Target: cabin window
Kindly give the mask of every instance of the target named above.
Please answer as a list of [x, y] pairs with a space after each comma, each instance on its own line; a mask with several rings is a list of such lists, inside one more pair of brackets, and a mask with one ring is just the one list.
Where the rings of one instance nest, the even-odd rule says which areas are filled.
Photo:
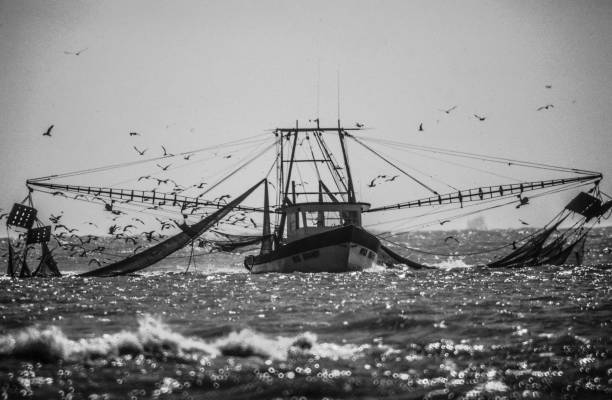
[[327, 211], [323, 213], [324, 215], [324, 226], [328, 227], [341, 226], [342, 224], [341, 216], [339, 211]]
[[287, 214], [287, 231], [291, 233], [296, 233], [315, 228], [333, 228], [352, 224], [357, 225], [361, 225], [361, 213], [357, 210], [316, 210], [305, 210], [297, 208]]
[[360, 255], [365, 256], [366, 256], [368, 252], [367, 249], [363, 248], [361, 248], [359, 252]]
[[303, 227], [316, 227], [317, 225], [317, 212], [306, 211], [302, 213], [302, 223]]
[[360, 225], [361, 223], [360, 218], [360, 214], [356, 211], [343, 211], [342, 214], [342, 225], [351, 225], [349, 224]]
[[331, 227], [340, 225], [340, 216], [339, 212], [308, 211], [302, 213], [302, 226], [307, 227]]
[[368, 258], [370, 259], [374, 259], [375, 257], [375, 253], [371, 251], [368, 254]]
[[299, 215], [298, 213], [290, 213], [287, 219], [288, 229], [289, 232], [292, 232], [296, 230], [298, 226], [297, 227], [297, 223]]

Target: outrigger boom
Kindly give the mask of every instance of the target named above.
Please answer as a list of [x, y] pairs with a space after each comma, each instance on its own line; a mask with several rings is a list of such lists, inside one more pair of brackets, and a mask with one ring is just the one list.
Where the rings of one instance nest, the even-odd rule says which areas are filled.
[[[161, 192], [116, 188], [95, 187], [91, 186], [68, 185], [45, 183], [34, 180], [29, 180], [26, 182], [28, 187], [36, 187], [53, 190], [96, 196], [104, 196], [111, 199], [135, 201], [160, 205], [165, 204], [175, 206], [180, 206], [182, 209], [203, 207], [222, 208], [225, 204], [201, 199], [197, 197], [191, 197]], [[244, 211], [263, 212], [264, 208], [237, 205], [233, 209]]]
[[514, 184], [508, 184], [496, 186], [479, 187], [410, 201], [396, 204], [372, 208], [363, 212], [373, 212], [397, 209], [410, 208], [439, 205], [476, 201], [480, 201], [495, 198], [499, 198], [525, 192], [574, 183], [586, 183], [592, 181], [594, 182], [602, 179], [602, 174], [593, 175], [571, 178], [526, 182]]

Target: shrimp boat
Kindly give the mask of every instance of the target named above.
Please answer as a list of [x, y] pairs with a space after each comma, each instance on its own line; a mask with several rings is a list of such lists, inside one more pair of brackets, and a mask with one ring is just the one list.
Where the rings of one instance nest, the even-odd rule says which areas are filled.
[[[348, 157], [344, 141], [351, 128], [341, 128], [339, 123], [337, 128], [286, 128], [276, 129], [280, 142], [280, 171], [277, 184], [284, 189], [279, 192], [282, 205], [276, 210], [281, 216], [280, 222], [270, 243], [264, 243], [258, 256], [248, 256], [245, 260], [245, 267], [252, 273], [279, 272], [340, 272], [359, 271], [374, 266], [381, 246], [380, 240], [362, 227], [362, 212], [370, 210], [370, 204], [356, 200]], [[331, 191], [323, 180], [319, 179], [317, 192], [296, 192], [296, 183], [293, 179], [293, 167], [298, 163], [309, 163], [318, 171], [317, 176], [321, 176], [319, 169], [327, 168], [331, 173], [336, 184], [336, 191]], [[300, 136], [317, 141], [322, 151], [320, 158], [315, 158], [314, 152], [310, 158], [296, 159], [295, 150]], [[338, 134], [344, 167], [339, 166], [329, 151], [322, 136], [326, 133]], [[292, 141], [291, 153], [288, 162], [288, 170], [285, 177], [284, 167], [285, 159], [282, 141]], [[318, 195], [318, 201], [314, 202], [299, 201], [300, 195]], [[281, 240], [285, 228], [287, 232], [285, 240]], [[346, 172], [346, 179], [340, 172], [343, 168]]]
[[[401, 265], [416, 269], [431, 267], [408, 256], [418, 249], [401, 245], [392, 235], [370, 231], [362, 222], [363, 215], [419, 208], [435, 209], [445, 207], [459, 218], [479, 211], [464, 212], [469, 203], [482, 204], [481, 211], [503, 206], [518, 208], [529, 204], [528, 192], [544, 195], [589, 185], [591, 189], [576, 196], [547, 225], [507, 244], [508, 251], [491, 259], [485, 266], [492, 268], [513, 268], [529, 265], [580, 263], [586, 235], [593, 226], [609, 215], [612, 204], [598, 188], [603, 175], [597, 172], [396, 142], [369, 139], [361, 135], [362, 127], [320, 126], [317, 118], [316, 125], [277, 128], [260, 139], [248, 138], [187, 152], [170, 155], [163, 146], [164, 156], [26, 180], [28, 194], [22, 204], [16, 203], [7, 220], [7, 227], [18, 230], [28, 241], [19, 256], [10, 242], [10, 275], [17, 276], [16, 265], [26, 265], [27, 250], [32, 244], [43, 243], [44, 263], [59, 273], [47, 244], [53, 235], [60, 249], [70, 248], [94, 259], [99, 266], [80, 275], [85, 276], [113, 276], [131, 274], [157, 264], [181, 249], [191, 247], [189, 266], [197, 248], [209, 251], [231, 252], [241, 248], [251, 249], [244, 259], [244, 267], [251, 273], [331, 272], [336, 273], [365, 270], [376, 264]], [[423, 179], [374, 147], [377, 143], [415, 152], [423, 152], [537, 169], [565, 175], [551, 179], [525, 180], [476, 186], [444, 192], [425, 183]], [[90, 234], [87, 240], [60, 224], [55, 216], [51, 227], [38, 217], [32, 201], [33, 192], [97, 204], [113, 224], [108, 227], [107, 240], [134, 244], [134, 251], [129, 256], [110, 254], [101, 245], [93, 249], [86, 244], [94, 240]], [[357, 199], [347, 144], [349, 140], [367, 154], [373, 155], [398, 176], [377, 175], [367, 186], [371, 189], [381, 182], [392, 182], [400, 177], [428, 192], [428, 196], [374, 207], [368, 202]], [[205, 153], [198, 162], [230, 162], [233, 153], [221, 156], [218, 149], [241, 149], [248, 145], [253, 147], [212, 184], [181, 185], [167, 175], [173, 169], [157, 164], [163, 160], [190, 163], [197, 155]], [[150, 187], [89, 186], [73, 183], [74, 179], [87, 175], [148, 165], [161, 170], [131, 180]], [[256, 171], [252, 163], [271, 152], [274, 160], [264, 177], [237, 197], [227, 194], [212, 198], [212, 193], [241, 171]], [[243, 204], [259, 188], [263, 188], [263, 207]], [[247, 227], [249, 219], [257, 233], [248, 234], [225, 231], [224, 227]], [[572, 218], [571, 227], [562, 230], [557, 228]], [[338, 161], [330, 145], [332, 140], [340, 155]], [[161, 223], [161, 229], [149, 230], [154, 221]], [[270, 185], [274, 191], [275, 204], [270, 204]], [[267, 179], [275, 169], [276, 180]], [[358, 167], [367, 166], [360, 157]], [[182, 221], [167, 216], [183, 216]], [[127, 221], [138, 221], [139, 227]], [[310, 171], [307, 179], [304, 170]]]

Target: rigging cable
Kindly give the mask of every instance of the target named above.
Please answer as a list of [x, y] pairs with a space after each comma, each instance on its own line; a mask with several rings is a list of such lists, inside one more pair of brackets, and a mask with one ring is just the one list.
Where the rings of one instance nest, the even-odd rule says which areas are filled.
[[318, 145], [325, 159], [329, 160], [326, 165], [333, 180], [337, 190], [339, 191], [342, 198], [344, 200], [345, 193], [348, 193], [348, 187], [344, 180], [343, 176], [340, 172], [340, 168], [337, 164], [335, 160], [329, 150], [320, 132], [315, 132], [315, 137]]
[[229, 174], [214, 184], [200, 195], [205, 195], [235, 174], [236, 173], [264, 154], [269, 150], [275, 146], [275, 142], [267, 146], [261, 151], [238, 167]]
[[402, 173], [420, 185], [434, 194], [438, 195], [440, 194], [415, 177], [405, 171], [401, 168], [396, 165], [361, 141], [354, 136], [347, 133], [345, 133], [347, 137], [351, 138], [365, 148]]
[[316, 161], [314, 161], [316, 159], [314, 153], [314, 152], [311, 141], [310, 140], [308, 134], [306, 136], [310, 151], [311, 155], [314, 162], [314, 165], [316, 172], [318, 182], [322, 180], [321, 177], [319, 169]]
[[487, 174], [506, 179], [512, 180], [517, 182], [521, 182], [521, 180], [508, 176], [500, 174], [484, 169], [482, 169], [455, 162], [441, 158], [432, 156], [426, 156], [417, 152], [413, 151], [406, 150], [399, 147], [384, 143], [380, 143], [380, 144], [389, 148], [406, 152], [415, 156], [434, 160], [448, 164], [461, 167], [472, 170], [478, 171]]
[[135, 161], [114, 164], [82, 170], [68, 172], [30, 179], [32, 181], [48, 180], [52, 178], [61, 178], [103, 171], [146, 163], [147, 162], [156, 161], [167, 158], [210, 150], [233, 145], [246, 140], [257, 138], [262, 136], [262, 133], [245, 139], [241, 139], [217, 145], [210, 146], [186, 152], [178, 153], [175, 155], [171, 155], [158, 157]]
[[344, 191], [348, 194], [348, 183], [347, 185], [348, 178], [342, 173], [342, 168], [335, 158], [333, 154], [329, 149], [327, 144], [321, 133], [319, 135], [319, 140], [327, 156], [327, 159], [330, 160], [330, 164], [328, 164], [328, 168], [330, 169], [330, 173], [336, 176], [341, 185], [337, 185], [337, 189], [340, 191]]
[[[265, 139], [255, 140], [238, 144], [233, 151], [238, 151], [242, 147], [249, 147], [245, 150], [251, 151], [259, 145], [268, 141], [268, 138], [263, 138]], [[204, 163], [211, 160], [210, 159], [203, 159], [196, 159], [181, 163], [181, 164], [174, 167], [168, 169], [170, 172], [175, 170], [192, 166], [197, 163], [197, 164]], [[137, 181], [136, 177], [131, 179], [127, 179], [110, 185], [112, 187], [125, 183], [130, 182]], [[159, 176], [164, 172], [156, 169], [157, 173], [151, 173], [150, 175], [154, 177]], [[186, 188], [179, 190], [178, 193], [181, 193], [191, 188], [186, 186]], [[186, 154], [194, 154], [197, 152], [189, 152]], [[166, 156], [161, 158], [175, 157], [174, 156]], [[224, 172], [220, 171], [217, 175], [220, 175]], [[228, 170], [232, 167], [230, 166]], [[177, 155], [184, 154], [182, 153]]]
[[475, 159], [484, 161], [508, 164], [547, 170], [570, 172], [581, 174], [598, 174], [598, 172], [587, 170], [566, 167], [520, 160], [486, 155], [475, 153], [465, 152], [434, 147], [414, 145], [407, 143], [383, 139], [369, 138], [363, 138], [363, 140], [370, 142], [387, 143], [401, 147], [405, 147], [417, 150], [435, 153], [439, 153], [459, 157]]
[[454, 186], [453, 186], [439, 178], [437, 178], [432, 175], [427, 174], [427, 173], [420, 170], [401, 161], [396, 158], [392, 158], [391, 156], [388, 156], [388, 158], [392, 159], [398, 164], [400, 164], [416, 172], [426, 176], [448, 187], [453, 190], [457, 191], [461, 190], [460, 189]]

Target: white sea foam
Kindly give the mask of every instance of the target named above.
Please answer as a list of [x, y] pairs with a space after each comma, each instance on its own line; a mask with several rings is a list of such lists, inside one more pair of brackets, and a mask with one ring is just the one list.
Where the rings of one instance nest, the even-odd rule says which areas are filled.
[[183, 359], [191, 359], [201, 357], [233, 356], [238, 357], [259, 357], [263, 359], [285, 360], [289, 355], [303, 353], [333, 359], [346, 359], [361, 355], [368, 346], [358, 346], [350, 344], [319, 343], [315, 334], [308, 332], [292, 337], [271, 337], [249, 329], [244, 329], [210, 341], [195, 337], [187, 337], [175, 331], [158, 319], [149, 315], [139, 318], [137, 330], [132, 331], [124, 330], [116, 333], [74, 340], [67, 337], [61, 329], [55, 326], [26, 328], [20, 331], [0, 336], [0, 357], [12, 356], [31, 360], [50, 361], [60, 360], [75, 361], [94, 359], [111, 358], [127, 354], [161, 355]]
[[498, 380], [490, 380], [483, 384], [478, 385], [468, 392], [466, 393], [465, 398], [469, 399], [482, 398], [482, 393], [489, 393], [504, 392], [509, 390], [509, 387], [505, 383]]
[[387, 267], [383, 265], [377, 264], [375, 264], [370, 267], [366, 269], [364, 269], [364, 272], [373, 273], [378, 273], [383, 272], [387, 270]]
[[472, 268], [475, 266], [467, 264], [462, 260], [458, 259], [449, 259], [451, 260], [446, 260], [439, 263], [433, 264], [434, 267], [439, 269], [448, 270], [462, 268]]

